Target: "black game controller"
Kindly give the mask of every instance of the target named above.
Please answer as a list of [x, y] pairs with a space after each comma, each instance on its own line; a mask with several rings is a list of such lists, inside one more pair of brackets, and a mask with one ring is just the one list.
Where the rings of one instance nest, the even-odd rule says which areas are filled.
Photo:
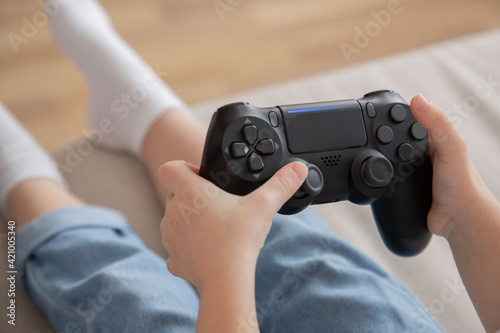
[[228, 192], [240, 195], [246, 195], [261, 185], [283, 166], [294, 161], [301, 161], [309, 167], [309, 173], [301, 188], [280, 210], [281, 215], [299, 213], [309, 205], [348, 200], [357, 204], [370, 204], [380, 233], [387, 247], [393, 252], [402, 256], [412, 256], [422, 251], [430, 241], [431, 235], [426, 222], [431, 203], [432, 167], [429, 156], [426, 152], [428, 141], [427, 131], [416, 121], [407, 103], [394, 91], [375, 91], [358, 100], [345, 100], [260, 108], [241, 102], [223, 106], [214, 113], [209, 127], [202, 160], [200, 175]]

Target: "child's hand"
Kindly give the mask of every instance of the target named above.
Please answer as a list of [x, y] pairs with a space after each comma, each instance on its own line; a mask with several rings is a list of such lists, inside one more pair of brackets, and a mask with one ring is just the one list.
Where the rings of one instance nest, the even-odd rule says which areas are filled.
[[468, 157], [466, 143], [461, 135], [449, 120], [448, 115], [441, 109], [419, 94], [412, 99], [411, 110], [417, 120], [429, 131], [429, 148], [433, 164], [433, 182], [432, 186], [433, 198], [431, 209], [428, 215], [428, 227], [432, 233], [446, 237], [451, 230], [463, 221], [473, 221], [475, 216], [485, 210], [487, 205], [496, 204], [496, 199], [481, 179], [477, 171]]
[[170, 255], [166, 265], [172, 274], [188, 280], [193, 283], [200, 293], [204, 283], [211, 279], [216, 279], [226, 272], [232, 272], [255, 269], [257, 258], [270, 229], [272, 218], [281, 207], [300, 187], [307, 175], [307, 168], [304, 164], [295, 162], [285, 166], [263, 185], [247, 196], [239, 196], [227, 193], [198, 175], [199, 168], [182, 161], [175, 161], [164, 164], [159, 171], [160, 180], [169, 192], [166, 201], [165, 215], [160, 226], [163, 244]]

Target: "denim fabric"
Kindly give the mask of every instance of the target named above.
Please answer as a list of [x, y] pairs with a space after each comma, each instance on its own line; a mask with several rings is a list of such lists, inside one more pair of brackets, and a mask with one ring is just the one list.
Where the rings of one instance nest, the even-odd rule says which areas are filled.
[[[123, 216], [115, 211], [97, 207], [78, 207], [58, 210], [42, 216], [21, 229], [18, 234], [18, 262], [24, 271], [22, 278], [28, 292], [59, 332], [195, 332], [199, 296], [190, 284], [169, 274], [163, 259], [147, 248], [133, 231]], [[414, 297], [397, 281], [366, 256], [335, 236], [311, 208], [294, 216], [276, 216], [270, 233], [258, 261], [256, 277], [256, 299], [259, 324], [262, 332], [442, 332], [441, 328]], [[241, 317], [238, 332], [246, 332], [251, 329], [248, 318]]]
[[350, 245], [332, 234], [331, 230], [311, 208], [302, 213], [292, 216], [276, 215], [269, 236], [258, 260], [256, 280], [256, 299], [259, 324], [262, 332], [427, 332], [442, 332], [442, 329], [428, 312], [403, 285], [372, 260]]

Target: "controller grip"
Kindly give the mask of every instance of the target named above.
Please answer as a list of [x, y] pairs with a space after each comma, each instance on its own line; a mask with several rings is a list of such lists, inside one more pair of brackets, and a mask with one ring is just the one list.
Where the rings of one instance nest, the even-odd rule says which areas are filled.
[[393, 185], [395, 189], [371, 204], [376, 223], [382, 238], [387, 247], [393, 252], [401, 256], [412, 256], [421, 252], [428, 244], [432, 236], [427, 227], [427, 216], [432, 203], [432, 164], [427, 153], [423, 158], [423, 164], [416, 167], [408, 166], [414, 169], [412, 173], [407, 177], [400, 177], [395, 179], [397, 183]]

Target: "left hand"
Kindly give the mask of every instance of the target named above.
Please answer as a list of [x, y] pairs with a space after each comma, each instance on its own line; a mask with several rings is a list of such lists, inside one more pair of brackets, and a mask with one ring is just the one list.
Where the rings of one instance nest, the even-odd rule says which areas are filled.
[[245, 196], [234, 195], [223, 191], [207, 180], [200, 177], [198, 168], [183, 161], [172, 161], [164, 164], [159, 171], [159, 178], [169, 193], [166, 200], [165, 215], [161, 223], [162, 242], [169, 255], [166, 268], [174, 275], [188, 280], [200, 291], [206, 282], [217, 278], [222, 272], [231, 271], [248, 270], [248, 267], [255, 267], [258, 255], [264, 243], [271, 226], [272, 218], [282, 206], [300, 187], [307, 175], [307, 168], [303, 163], [295, 162], [285, 166], [263, 185], [253, 192]]

